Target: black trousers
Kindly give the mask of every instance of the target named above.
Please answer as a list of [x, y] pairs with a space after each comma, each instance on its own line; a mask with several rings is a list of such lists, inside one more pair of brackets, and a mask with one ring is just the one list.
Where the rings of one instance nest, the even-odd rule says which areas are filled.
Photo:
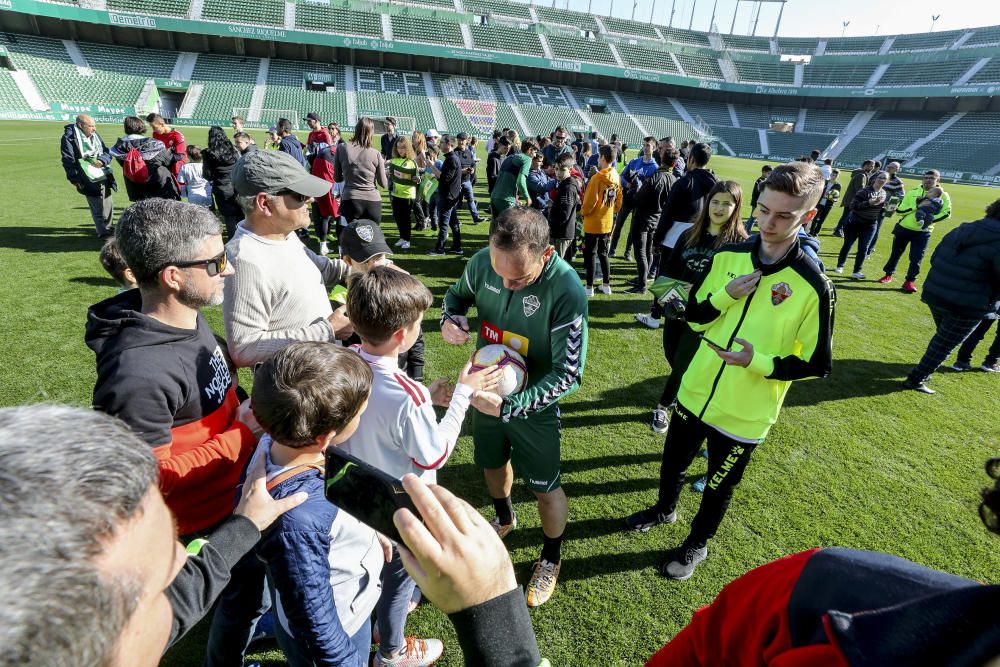
[[634, 219], [631, 230], [631, 239], [633, 250], [633, 255], [637, 265], [637, 276], [640, 284], [644, 283], [648, 276], [653, 259], [652, 250], [652, 240], [654, 229], [649, 227], [644, 224], [640, 227]]
[[668, 320], [664, 324], [663, 341], [664, 354], [670, 366], [670, 373], [665, 383], [659, 404], [665, 407], [670, 406], [676, 399], [682, 377], [698, 349], [700, 340], [685, 322]]
[[667, 513], [674, 511], [684, 484], [687, 470], [699, 451], [702, 443], [706, 441], [709, 456], [707, 482], [698, 511], [691, 524], [690, 533], [684, 544], [691, 546], [702, 547], [714, 536], [728, 508], [735, 488], [739, 485], [756, 445], [737, 441], [725, 435], [699, 419], [682, 405], [678, 404], [665, 440], [660, 472], [660, 485], [657, 506], [659, 511]]
[[[973, 332], [969, 335], [963, 343], [957, 355], [957, 360], [965, 362], [971, 365], [972, 356], [977, 346], [983, 339], [989, 331], [989, 329], [998, 321], [995, 319], [983, 319]], [[1000, 357], [1000, 328], [998, 328], [996, 336], [988, 351], [983, 363], [987, 365], [995, 364]]]
[[818, 236], [826, 219], [830, 212], [834, 204], [830, 203], [818, 207], [818, 211], [811, 224], [809, 234], [813, 236]]
[[348, 224], [359, 219], [367, 219], [375, 222], [381, 225], [382, 215], [382, 201], [348, 200], [342, 199], [340, 210], [340, 214], [345, 218]]
[[411, 223], [411, 213], [413, 206], [413, 200], [394, 196], [390, 196], [391, 202], [392, 215], [399, 232], [400, 239], [409, 242], [411, 237], [412, 224]]
[[[635, 205], [634, 196], [624, 196], [622, 206], [615, 218], [610, 243], [610, 251], [614, 253], [617, 249], [620, 238], [628, 217], [632, 214]], [[631, 235], [631, 231], [626, 237], [626, 255], [632, 244], [629, 239]]]
[[610, 234], [594, 234], [584, 233], [583, 250], [586, 275], [586, 283], [589, 288], [593, 286], [595, 271], [595, 256], [600, 263], [604, 284], [610, 283], [610, 268], [608, 256]]

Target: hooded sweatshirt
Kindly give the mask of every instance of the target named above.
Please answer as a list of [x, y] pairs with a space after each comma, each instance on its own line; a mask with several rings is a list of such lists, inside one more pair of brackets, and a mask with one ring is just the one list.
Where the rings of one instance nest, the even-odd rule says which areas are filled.
[[663, 244], [664, 239], [675, 222], [689, 223], [700, 211], [705, 196], [718, 180], [714, 174], [703, 168], [695, 168], [687, 172], [672, 185], [654, 234], [654, 244], [658, 246]]
[[606, 234], [611, 233], [615, 215], [622, 206], [622, 190], [620, 176], [612, 166], [597, 172], [588, 182], [580, 212], [583, 218], [583, 225], [584, 233], [591, 234]]
[[146, 183], [136, 183], [127, 178], [123, 179], [129, 199], [134, 202], [149, 198], [181, 199], [178, 185], [171, 170], [174, 162], [174, 155], [160, 140], [138, 135], [128, 135], [119, 139], [110, 150], [110, 154], [122, 165], [130, 149], [134, 147], [139, 151], [148, 168], [149, 178]]
[[173, 327], [141, 313], [141, 292], [134, 288], [92, 306], [88, 312], [85, 343], [96, 353], [97, 377], [92, 400], [96, 408], [120, 419], [151, 446], [159, 461], [160, 487], [168, 506], [176, 515], [180, 535], [189, 535], [217, 524], [231, 513], [236, 503], [236, 487], [257, 441], [249, 427], [237, 419], [239, 401], [225, 357], [205, 318], [199, 313], [195, 330]]

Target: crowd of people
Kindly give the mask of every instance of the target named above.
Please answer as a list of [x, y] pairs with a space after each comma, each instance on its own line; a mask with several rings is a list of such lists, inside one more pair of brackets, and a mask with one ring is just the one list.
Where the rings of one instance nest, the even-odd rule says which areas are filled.
[[[522, 392], [500, 395], [501, 369], [466, 366], [425, 386], [423, 318], [435, 301], [425, 284], [393, 262], [382, 224], [383, 190], [388, 190], [399, 251], [411, 248], [413, 230], [435, 230], [433, 254], [464, 254], [458, 208], [466, 202], [474, 225], [486, 220], [474, 191], [478, 169], [474, 138], [417, 132], [401, 137], [388, 117], [377, 150], [374, 120], [360, 118], [349, 141], [310, 113], [308, 140], [300, 142], [287, 119], [278, 120], [262, 150], [235, 117], [233, 140], [214, 126], [202, 150], [154, 114], [124, 119], [125, 136], [109, 149], [87, 115], [66, 127], [61, 152], [67, 178], [86, 199], [103, 246], [100, 260], [122, 290], [88, 309], [85, 340], [96, 356], [95, 411], [45, 406], [0, 409], [0, 448], [6, 461], [0, 507], [4, 585], [15, 601], [0, 613], [13, 665], [148, 665], [211, 612], [205, 665], [240, 665], [263, 618], [292, 665], [429, 665], [443, 655], [442, 641], [407, 634], [407, 614], [425, 597], [450, 616], [468, 665], [545, 665], [526, 609], [546, 604], [556, 592], [571, 504], [561, 486], [559, 403], [585, 381], [589, 298], [612, 293], [612, 257], [623, 236], [636, 267], [627, 292], [652, 296], [637, 322], [663, 331], [663, 351], [671, 370], [650, 425], [665, 437], [655, 502], [623, 519], [623, 530], [643, 533], [675, 521], [687, 470], [705, 443], [708, 469], [686, 539], [662, 555], [661, 575], [687, 581], [705, 559], [753, 456], [777, 420], [791, 382], [833, 373], [836, 293], [818, 253], [817, 235], [837, 200], [843, 208], [838, 274], [856, 242], [856, 280], [885, 218], [899, 215], [884, 284], [909, 245], [910, 265], [903, 291], [912, 292], [934, 224], [950, 216], [951, 203], [935, 170], [926, 171], [920, 187], [904, 191], [896, 165], [863, 164], [841, 196], [836, 169], [818, 153], [763, 170], [751, 189], [751, 218], [742, 219], [743, 187], [713, 174], [709, 144], [646, 137], [637, 158], [625, 160], [622, 142], [554, 130], [550, 136], [522, 139], [512, 130], [499, 130], [488, 140], [489, 243], [471, 254], [442, 299], [440, 330], [445, 345], [504, 344], [524, 357], [530, 378]], [[1000, 591], [881, 554], [832, 548], [792, 555], [739, 577], [649, 661], [651, 665], [786, 664], [982, 664], [1000, 655], [1000, 635], [991, 615]], [[961, 345], [955, 370], [970, 370], [973, 350], [1000, 313], [1000, 199], [978, 220], [953, 228], [936, 246], [922, 293], [938, 330], [902, 386], [928, 393], [928, 377]], [[394, 516], [403, 543], [394, 542], [325, 499], [324, 452], [334, 447], [401, 481], [420, 517], [405, 509]], [[490, 521], [436, 483], [469, 416], [474, 453], [494, 509]], [[522, 593], [502, 541], [519, 527], [511, 490], [518, 479], [535, 495], [543, 540]], [[1000, 485], [984, 492], [981, 516], [989, 529], [999, 531]], [[114, 160], [118, 162], [131, 204], [113, 225]], [[202, 311], [221, 304], [225, 337], [213, 333]], [[41, 508], [23, 498], [44, 487], [61, 489]], [[23, 442], [50, 442], [49, 457], [29, 457]], [[50, 529], [44, 539], [22, 529], [41, 515]], [[996, 341], [981, 368], [998, 373]], [[252, 371], [251, 392], [238, 385], [239, 368]], [[996, 459], [986, 472], [1000, 478]]]

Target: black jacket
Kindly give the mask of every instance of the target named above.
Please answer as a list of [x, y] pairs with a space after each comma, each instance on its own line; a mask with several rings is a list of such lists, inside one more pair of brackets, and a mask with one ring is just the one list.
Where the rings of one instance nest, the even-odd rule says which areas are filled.
[[220, 213], [232, 216], [240, 213], [239, 207], [235, 200], [235, 191], [231, 181], [231, 171], [241, 155], [234, 149], [232, 155], [219, 155], [207, 148], [203, 153], [203, 177], [211, 183], [213, 196]]
[[386, 161], [393, 159], [393, 149], [395, 144], [399, 137], [395, 132], [394, 134], [382, 134], [380, 141], [380, 146], [381, 152]]
[[654, 234], [654, 246], [659, 246], [670, 229], [675, 222], [690, 222], [700, 210], [703, 198], [715, 184], [718, 180], [714, 174], [704, 168], [697, 168], [689, 171], [672, 186]]
[[756, 208], [763, 184], [766, 180], [766, 177], [762, 176], [755, 181], [752, 190], [750, 204], [752, 210]]
[[929, 305], [942, 308], [964, 317], [985, 317], [998, 310], [1000, 299], [1000, 220], [988, 217], [981, 220], [962, 224], [945, 235], [931, 256], [931, 267], [922, 291], [922, 300]]
[[488, 187], [488, 192], [492, 193], [497, 179], [504, 156], [502, 156], [495, 150], [488, 154], [486, 165], [486, 172]]
[[462, 170], [461, 161], [457, 152], [453, 150], [443, 156], [443, 162], [439, 179], [439, 186], [440, 196], [443, 200], [452, 202], [457, 201], [461, 194]]
[[855, 195], [859, 190], [867, 186], [870, 175], [859, 168], [852, 172], [850, 181], [846, 190], [843, 194], [841, 201], [841, 206], [849, 209]]
[[472, 172], [468, 174], [463, 173], [462, 177], [462, 181], [468, 181], [473, 179], [475, 172], [476, 161], [475, 150], [470, 147], [468, 147], [462, 151], [455, 151], [459, 158], [463, 170], [468, 169], [472, 169]]
[[887, 194], [884, 189], [880, 191], [876, 204], [871, 204], [871, 199], [877, 195], [872, 186], [867, 186], [857, 191], [850, 204], [850, 209], [854, 217], [860, 221], [869, 222], [875, 222], [884, 208], [887, 200]]
[[[78, 162], [82, 155], [78, 137], [79, 131], [74, 123], [65, 126], [60, 148], [61, 152], [61, 161], [68, 180], [75, 185], [80, 193], [89, 196], [101, 196], [101, 183], [93, 183], [83, 174]], [[96, 157], [107, 166], [110, 167], [112, 157], [102, 138], [96, 132], [101, 154]], [[106, 181], [112, 190], [117, 191], [117, 187], [114, 176], [109, 167]]]
[[635, 197], [635, 206], [633, 216], [633, 225], [638, 229], [651, 230], [657, 228], [671, 191], [678, 179], [670, 168], [660, 167], [653, 175], [643, 181]]
[[582, 183], [578, 178], [571, 176], [558, 183], [556, 194], [549, 212], [550, 239], [572, 239], [576, 237], [576, 221], [581, 202]]
[[161, 141], [147, 137], [130, 135], [119, 139], [109, 153], [122, 165], [130, 149], [134, 147], [141, 153], [149, 172], [149, 180], [145, 183], [138, 183], [123, 177], [129, 199], [134, 202], [150, 198], [181, 199], [179, 187], [170, 170], [176, 157]]

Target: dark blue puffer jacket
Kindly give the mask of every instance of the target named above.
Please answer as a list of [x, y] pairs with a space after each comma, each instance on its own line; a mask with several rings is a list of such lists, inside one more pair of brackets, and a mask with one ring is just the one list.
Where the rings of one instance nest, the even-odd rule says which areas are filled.
[[994, 316], [1000, 306], [1000, 219], [987, 217], [974, 222], [964, 223], [947, 234], [936, 248], [931, 259], [931, 268], [922, 292], [922, 300], [929, 305], [945, 309], [960, 316], [973, 318]]

